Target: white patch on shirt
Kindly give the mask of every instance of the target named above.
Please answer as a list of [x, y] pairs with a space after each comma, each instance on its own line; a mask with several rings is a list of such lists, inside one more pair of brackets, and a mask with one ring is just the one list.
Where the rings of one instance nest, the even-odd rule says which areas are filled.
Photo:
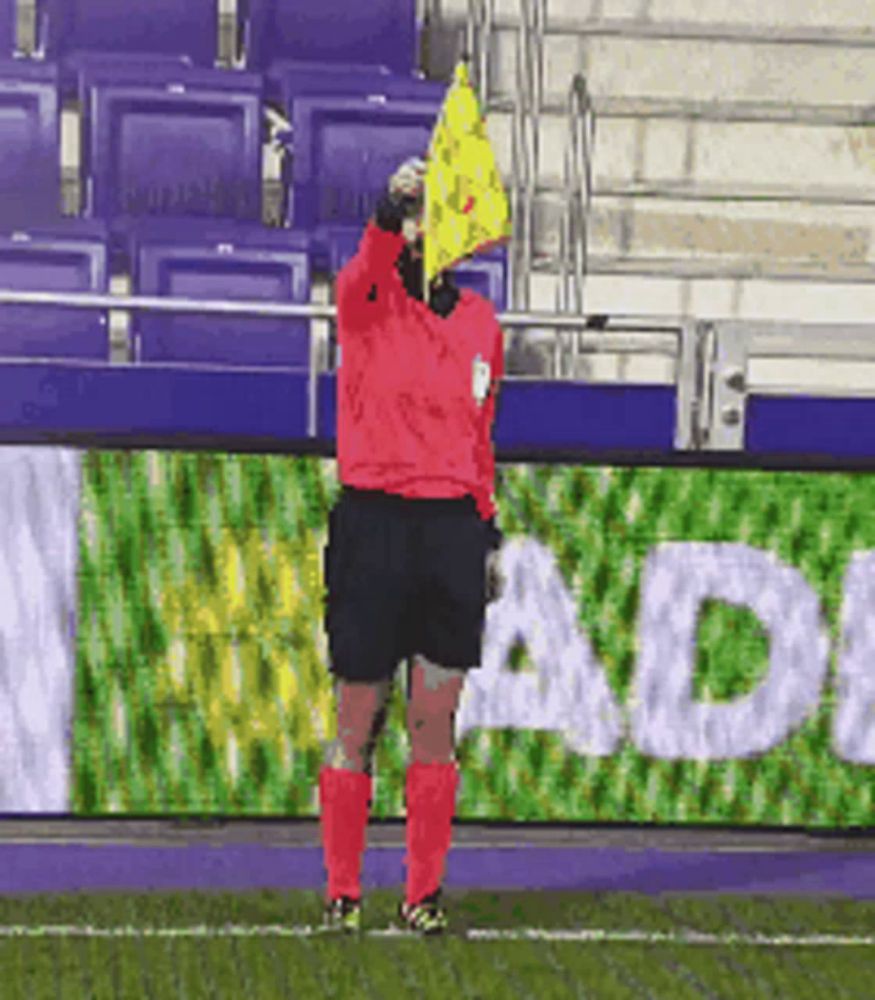
[[482, 357], [479, 353], [473, 361], [472, 374], [472, 388], [474, 397], [478, 404], [482, 406], [489, 394], [491, 379], [491, 369], [488, 362], [483, 361]]

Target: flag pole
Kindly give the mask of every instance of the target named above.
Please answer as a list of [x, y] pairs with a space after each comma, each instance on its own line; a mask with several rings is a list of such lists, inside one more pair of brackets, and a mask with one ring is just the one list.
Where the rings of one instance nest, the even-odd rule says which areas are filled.
[[422, 270], [423, 290], [423, 301], [426, 307], [429, 307], [429, 301], [428, 292], [429, 282], [427, 269], [426, 265], [427, 261], [427, 246], [425, 237], [428, 233], [427, 217], [428, 209], [428, 198], [426, 193], [424, 199], [423, 222], [423, 232], [424, 236], [423, 243], [423, 266]]

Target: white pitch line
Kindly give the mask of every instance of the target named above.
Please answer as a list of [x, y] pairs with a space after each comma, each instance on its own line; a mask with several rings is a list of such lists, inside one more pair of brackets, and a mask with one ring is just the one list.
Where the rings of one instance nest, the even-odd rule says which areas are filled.
[[[745, 945], [771, 948], [794, 947], [822, 947], [875, 946], [875, 936], [821, 935], [713, 934], [692, 931], [664, 932], [637, 930], [626, 931], [598, 929], [527, 929], [469, 929], [458, 935], [472, 941], [499, 941], [532, 940], [585, 943], [626, 943], [731, 946]], [[322, 928], [305, 925], [197, 925], [186, 927], [139, 927], [128, 925], [109, 927], [96, 927], [88, 925], [58, 925], [36, 926], [14, 925], [0, 926], [0, 938], [226, 938], [249, 937], [307, 937], [327, 934]], [[363, 937], [417, 937], [414, 932], [392, 927], [382, 930], [365, 930]]]

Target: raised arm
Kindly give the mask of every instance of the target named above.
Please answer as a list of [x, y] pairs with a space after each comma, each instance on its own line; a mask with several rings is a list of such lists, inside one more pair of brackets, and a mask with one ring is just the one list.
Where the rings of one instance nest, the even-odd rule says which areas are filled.
[[389, 278], [405, 243], [405, 224], [416, 211], [422, 196], [424, 165], [419, 159], [405, 162], [390, 180], [388, 193], [379, 200], [374, 217], [368, 224], [356, 254], [339, 273], [337, 280], [337, 304], [347, 326], [367, 325], [370, 313], [380, 298], [380, 291]]

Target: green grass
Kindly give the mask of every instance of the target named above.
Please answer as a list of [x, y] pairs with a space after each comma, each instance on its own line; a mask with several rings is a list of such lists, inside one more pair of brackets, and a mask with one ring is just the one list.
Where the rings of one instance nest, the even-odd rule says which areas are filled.
[[[766, 934], [868, 936], [875, 927], [875, 904], [835, 899], [776, 899], [752, 897], [647, 897], [628, 894], [455, 892], [446, 893], [453, 929], [443, 939], [287, 937], [282, 936], [157, 938], [3, 937], [0, 941], [3, 1000], [170, 998], [363, 998], [566, 998], [773, 998], [871, 998], [875, 964], [874, 947], [704, 945], [518, 940], [466, 940], [465, 930], [543, 928]], [[0, 926], [36, 928], [62, 925], [142, 928], [241, 925], [254, 927], [314, 925], [320, 919], [321, 893], [305, 892], [102, 894], [2, 898], [0, 902]], [[365, 928], [383, 929], [392, 923], [398, 892], [377, 891], [366, 895]]]

